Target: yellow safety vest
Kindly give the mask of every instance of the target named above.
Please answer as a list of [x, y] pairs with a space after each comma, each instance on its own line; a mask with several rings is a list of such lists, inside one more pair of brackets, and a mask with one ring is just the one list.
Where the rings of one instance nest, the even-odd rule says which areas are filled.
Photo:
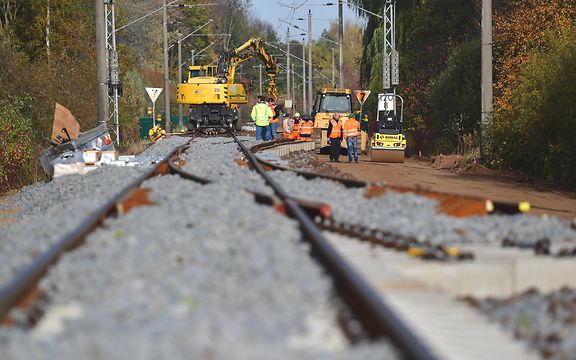
[[257, 126], [268, 126], [269, 124], [269, 119], [273, 116], [272, 112], [268, 106], [264, 103], [257, 103], [253, 108], [251, 114], [251, 116]]

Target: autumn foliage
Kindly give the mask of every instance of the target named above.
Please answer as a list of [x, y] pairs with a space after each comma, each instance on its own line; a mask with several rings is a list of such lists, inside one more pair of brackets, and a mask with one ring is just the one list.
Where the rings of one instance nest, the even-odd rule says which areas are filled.
[[547, 32], [558, 36], [574, 23], [576, 16], [576, 8], [574, 0], [501, 0], [496, 3], [493, 22], [494, 46], [495, 90], [496, 94], [495, 105], [496, 111], [510, 109], [510, 101], [513, 87], [518, 80], [523, 66], [528, 62], [530, 53], [537, 51], [545, 51], [547, 46], [545, 42]]

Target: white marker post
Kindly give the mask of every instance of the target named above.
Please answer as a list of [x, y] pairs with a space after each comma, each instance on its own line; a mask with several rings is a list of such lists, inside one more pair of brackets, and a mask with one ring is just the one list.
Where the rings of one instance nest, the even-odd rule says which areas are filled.
[[153, 122], [153, 127], [155, 127], [156, 126], [155, 121], [155, 101], [156, 101], [163, 90], [163, 88], [153, 88], [147, 87], [145, 88], [150, 98], [153, 103], [153, 110], [152, 114]]

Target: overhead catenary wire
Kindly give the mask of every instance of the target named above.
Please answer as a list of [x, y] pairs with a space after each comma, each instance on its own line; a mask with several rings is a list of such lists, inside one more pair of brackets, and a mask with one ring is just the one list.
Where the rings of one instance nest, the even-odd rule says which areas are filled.
[[[284, 53], [284, 54], [288, 54], [285, 50], [282, 49], [273, 45], [272, 43], [266, 42], [264, 42], [268, 45]], [[292, 54], [289, 54], [290, 56], [301, 61], [308, 66], [309, 62], [303, 59], [302, 58]], [[319, 74], [325, 79], [331, 82], [331, 79], [330, 79], [319, 71], [317, 70], [319, 69], [314, 69], [318, 71], [316, 72]]]

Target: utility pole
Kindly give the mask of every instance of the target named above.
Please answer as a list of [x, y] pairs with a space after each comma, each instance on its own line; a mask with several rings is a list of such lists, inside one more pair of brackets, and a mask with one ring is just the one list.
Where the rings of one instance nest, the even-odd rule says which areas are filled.
[[262, 90], [262, 64], [259, 64], [259, 95], [263, 95]]
[[335, 87], [335, 57], [334, 48], [333, 46], [331, 50], [332, 60], [332, 80], [331, 78], [332, 83], [332, 87]]
[[[178, 40], [178, 84], [182, 84], [182, 48], [181, 46], [182, 36], [180, 32], [178, 34], [179, 39]], [[178, 104], [178, 127], [180, 130], [184, 128], [183, 121], [183, 106], [182, 104]]]
[[483, 148], [486, 142], [485, 140], [486, 136], [483, 130], [491, 127], [493, 108], [493, 92], [492, 55], [492, 0], [482, 0], [482, 28], [481, 41], [482, 43], [481, 58], [482, 65], [481, 70], [481, 76], [482, 82], [481, 87], [482, 101], [480, 131], [480, 160], [484, 160], [484, 155]]
[[343, 0], [338, 0], [338, 6], [339, 34], [339, 87], [344, 89], [343, 64], [343, 53], [344, 55], [343, 45]]
[[106, 41], [106, 24], [104, 0], [95, 0], [96, 32], [96, 56], [97, 78], [97, 112], [98, 122], [101, 124], [105, 124], [108, 118], [108, 106], [107, 102], [108, 98], [107, 70]]
[[119, 111], [119, 100], [121, 85], [119, 73], [119, 66], [117, 49], [116, 44], [116, 33], [115, 10], [115, 0], [105, 0], [106, 29], [105, 31], [107, 56], [108, 76], [108, 95], [109, 109], [112, 108], [112, 115], [108, 118], [114, 127], [113, 130], [116, 136], [116, 142], [119, 146], [120, 142]]
[[164, 89], [165, 111], [165, 132], [171, 132], [170, 113], [170, 106], [169, 73], [168, 45], [167, 16], [167, 11], [166, 0], [163, 0], [163, 40], [164, 62]]
[[292, 64], [291, 74], [292, 90], [292, 95], [293, 103], [292, 114], [296, 108], [295, 103], [296, 99], [295, 94], [295, 77], [294, 64]]
[[306, 89], [306, 71], [305, 50], [305, 42], [303, 38], [302, 43], [302, 78], [303, 78], [302, 89], [303, 99], [302, 110], [303, 114], [305, 112], [307, 108]]
[[193, 48], [191, 51], [191, 66], [194, 66], [195, 64], [195, 51]]
[[308, 19], [308, 54], [309, 52], [308, 60], [309, 72], [308, 70], [309, 75], [308, 102], [309, 108], [307, 113], [311, 114], [313, 105], [312, 103], [313, 91], [313, 78], [312, 73], [313, 75], [312, 66], [312, 16], [311, 11], [309, 8]]
[[392, 89], [394, 95], [396, 92], [396, 87], [399, 83], [399, 56], [396, 49], [395, 38], [395, 20], [396, 0], [386, 0], [383, 9], [383, 29], [382, 72], [382, 86], [385, 93]]
[[51, 21], [50, 4], [50, 0], [46, 0], [47, 11], [46, 15], [47, 17], [46, 32], [45, 43], [46, 41], [46, 46], [47, 58], [49, 62], [50, 60], [50, 33]]
[[290, 37], [289, 28], [287, 28], [287, 54], [288, 52], [287, 59], [287, 92], [286, 99], [289, 99], [291, 96], [291, 77], [290, 50]]

